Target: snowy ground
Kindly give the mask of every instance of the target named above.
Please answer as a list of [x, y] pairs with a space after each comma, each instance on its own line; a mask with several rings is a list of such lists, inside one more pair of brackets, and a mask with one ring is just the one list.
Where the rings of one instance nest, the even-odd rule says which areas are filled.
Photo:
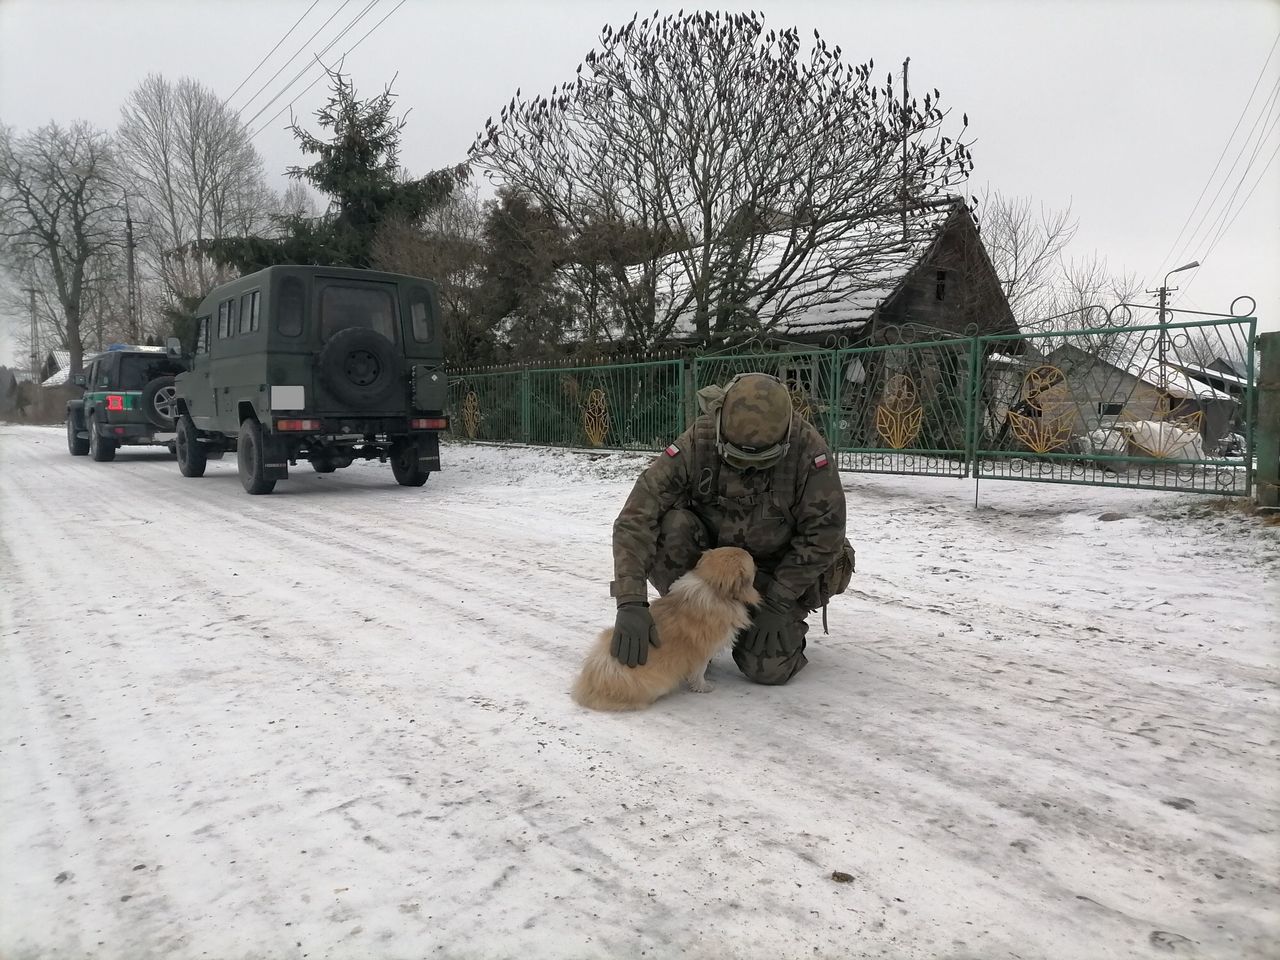
[[0, 427], [0, 958], [38, 958], [837, 958], [1271, 958], [1280, 939], [1280, 696], [1280, 529], [1194, 496], [989, 481], [976, 511], [968, 480], [847, 476], [858, 571], [851, 591], [831, 605], [831, 636], [816, 628], [809, 668], [786, 688], [750, 686], [723, 656], [713, 666], [714, 694], [681, 693], [638, 715], [595, 715], [573, 705], [565, 690], [594, 630], [611, 622], [609, 525], [644, 458], [450, 446], [443, 471], [419, 491], [395, 487], [388, 466], [364, 465], [323, 477], [302, 468], [270, 498], [244, 495], [232, 459], [211, 464], [205, 480], [184, 480], [164, 453], [124, 451], [112, 465], [68, 457], [60, 430]]

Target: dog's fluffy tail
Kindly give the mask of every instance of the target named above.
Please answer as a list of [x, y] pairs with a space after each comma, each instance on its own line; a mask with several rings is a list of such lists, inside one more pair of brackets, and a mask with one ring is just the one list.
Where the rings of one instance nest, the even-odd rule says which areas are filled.
[[591, 709], [606, 711], [623, 711], [640, 709], [649, 705], [654, 699], [640, 680], [640, 673], [621, 664], [609, 653], [607, 635], [588, 653], [572, 689], [572, 697], [578, 704]]

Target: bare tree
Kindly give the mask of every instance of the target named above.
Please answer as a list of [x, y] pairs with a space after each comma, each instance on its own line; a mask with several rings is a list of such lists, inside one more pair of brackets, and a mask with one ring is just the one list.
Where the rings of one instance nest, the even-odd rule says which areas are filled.
[[1051, 313], [1055, 290], [1061, 271], [1061, 256], [1077, 232], [1079, 222], [1072, 217], [1070, 207], [1063, 210], [1051, 210], [1041, 205], [1037, 212], [1029, 198], [1007, 196], [997, 191], [988, 191], [977, 205], [982, 239], [1015, 318], [1025, 328]]
[[586, 266], [604, 286], [608, 299], [626, 309], [626, 337], [643, 346], [664, 339], [685, 324], [703, 342], [749, 328], [765, 329], [813, 305], [837, 301], [855, 290], [872, 287], [885, 254], [903, 238], [895, 223], [969, 173], [971, 162], [966, 145], [942, 133], [944, 114], [936, 89], [903, 104], [891, 76], [880, 87], [871, 82], [873, 64], [850, 65], [818, 35], [807, 50], [796, 29], [767, 30], [762, 15], [695, 13], [632, 21], [618, 29], [606, 27], [573, 80], [531, 100], [517, 96], [486, 126], [471, 148], [471, 159], [495, 179], [527, 194], [575, 236], [590, 239], [600, 258]]
[[233, 274], [202, 254], [205, 241], [249, 234], [264, 226], [280, 202], [264, 183], [262, 162], [242, 123], [217, 95], [194, 79], [183, 77], [174, 84], [158, 74], [151, 74], [130, 94], [122, 110], [118, 136], [122, 162], [126, 167], [145, 225], [142, 247], [149, 265], [173, 297], [198, 297]]
[[292, 180], [275, 203], [275, 216], [279, 218], [314, 219], [321, 215], [319, 204], [312, 193], [305, 184], [297, 180]]
[[1131, 359], [1141, 352], [1138, 345], [1140, 337], [1115, 332], [1114, 328], [1141, 324], [1146, 318], [1134, 317], [1130, 305], [1136, 304], [1142, 290], [1141, 282], [1133, 273], [1113, 270], [1105, 257], [1096, 253], [1060, 262], [1059, 273], [1042, 297], [1044, 315], [1027, 324], [1028, 332], [1083, 331], [1067, 339], [1092, 355], [1108, 361], [1119, 362]]
[[111, 218], [119, 209], [120, 193], [109, 178], [113, 150], [108, 134], [80, 121], [64, 128], [53, 122], [24, 136], [0, 127], [0, 250], [33, 280], [48, 279], [38, 285], [56, 305], [55, 332], [69, 352], [72, 373], [81, 373], [84, 344], [82, 323], [90, 261], [121, 240]]
[[478, 301], [486, 258], [483, 239], [483, 211], [476, 187], [458, 189], [446, 202], [427, 213], [419, 225], [397, 218], [383, 224], [375, 235], [372, 247], [372, 263], [375, 268], [430, 278], [435, 281], [440, 297], [447, 357], [455, 364], [493, 358], [484, 347], [493, 337], [493, 327], [479, 308]]

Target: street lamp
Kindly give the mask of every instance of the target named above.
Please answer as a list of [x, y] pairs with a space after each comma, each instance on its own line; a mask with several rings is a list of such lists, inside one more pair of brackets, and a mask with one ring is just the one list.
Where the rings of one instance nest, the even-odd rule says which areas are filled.
[[1167, 386], [1167, 369], [1165, 365], [1167, 336], [1166, 323], [1166, 315], [1167, 297], [1169, 292], [1178, 288], [1168, 288], [1168, 279], [1172, 274], [1196, 268], [1200, 265], [1200, 261], [1193, 261], [1168, 271], [1165, 275], [1162, 284], [1157, 291], [1147, 291], [1159, 293], [1159, 320], [1160, 328], [1158, 342], [1158, 357], [1160, 386], [1163, 391]]

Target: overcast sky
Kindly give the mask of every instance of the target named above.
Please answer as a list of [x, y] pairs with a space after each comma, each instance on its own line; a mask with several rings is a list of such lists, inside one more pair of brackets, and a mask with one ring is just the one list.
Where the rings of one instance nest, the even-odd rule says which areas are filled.
[[[912, 90], [939, 89], [956, 116], [968, 112], [975, 163], [972, 192], [990, 187], [1057, 209], [1070, 206], [1081, 227], [1070, 251], [1078, 257], [1097, 253], [1156, 287], [1165, 271], [1195, 258], [1205, 265], [1175, 277], [1179, 307], [1226, 313], [1237, 295], [1253, 296], [1262, 329], [1280, 329], [1280, 89], [1280, 3], [1275, 0], [965, 0], [845, 0], [776, 3], [752, 0], [771, 26], [816, 30], [854, 62], [875, 58], [877, 75], [899, 71], [909, 55]], [[150, 72], [194, 77], [228, 97], [310, 5], [308, 0], [0, 0], [0, 121], [23, 131], [47, 122], [83, 120], [114, 129], [124, 97]], [[391, 81], [410, 117], [401, 160], [416, 173], [461, 161], [476, 132], [520, 87], [526, 96], [571, 78], [605, 23], [622, 24], [638, 8], [621, 0], [522, 0], [375, 0], [371, 10], [323, 56], [330, 61], [388, 18], [346, 56], [345, 69], [366, 94]], [[248, 120], [371, 1], [350, 1], [316, 37], [306, 42], [344, 0], [315, 0], [315, 7], [231, 102]], [[325, 83], [300, 92], [321, 70], [314, 65], [251, 125], [272, 178], [300, 158], [277, 110], [302, 93], [292, 108], [306, 119], [325, 99]], [[11, 340], [2, 338], [0, 362], [12, 362]], [[305, 47], [298, 59], [270, 79], [292, 54]]]

